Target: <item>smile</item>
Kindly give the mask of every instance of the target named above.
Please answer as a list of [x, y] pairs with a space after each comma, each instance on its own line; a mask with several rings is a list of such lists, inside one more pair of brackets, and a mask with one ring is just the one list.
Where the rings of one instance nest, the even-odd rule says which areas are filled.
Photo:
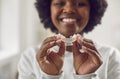
[[62, 22], [64, 26], [72, 26], [72, 27], [76, 25], [79, 20], [77, 18], [65, 17], [66, 18], [62, 18], [61, 21]]
[[61, 20], [65, 23], [72, 23], [78, 21], [76, 19], [70, 18], [64, 18]]

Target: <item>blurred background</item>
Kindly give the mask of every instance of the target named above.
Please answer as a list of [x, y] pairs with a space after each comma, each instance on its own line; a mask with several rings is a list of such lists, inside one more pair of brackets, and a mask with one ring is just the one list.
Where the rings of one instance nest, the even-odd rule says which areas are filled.
[[[50, 32], [50, 30], [45, 30], [39, 20], [37, 12], [34, 6], [34, 4], [35, 0], [0, 0], [0, 79], [18, 79], [16, 78], [17, 72], [17, 65], [21, 54], [27, 47], [40, 44], [46, 36], [49, 36], [53, 34], [53, 33]], [[108, 4], [109, 4], [108, 8], [102, 20], [102, 24], [95, 28], [94, 31], [90, 32], [89, 34], [85, 34], [85, 37], [93, 40], [102, 44], [106, 44], [111, 45], [119, 49], [120, 49], [120, 9], [120, 4], [119, 6], [120, 0], [108, 0]]]

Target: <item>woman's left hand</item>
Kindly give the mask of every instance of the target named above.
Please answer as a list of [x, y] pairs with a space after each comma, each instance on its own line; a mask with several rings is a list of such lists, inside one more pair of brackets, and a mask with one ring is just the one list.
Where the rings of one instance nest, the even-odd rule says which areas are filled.
[[[101, 56], [94, 45], [94, 43], [90, 40], [86, 39], [82, 39], [80, 35], [78, 37], [77, 35], [77, 40], [73, 42], [73, 48], [72, 46], [73, 50], [74, 64], [75, 69], [77, 74], [82, 75], [89, 74], [95, 72], [102, 64], [102, 57]], [[83, 51], [82, 53], [80, 50], [81, 48]]]

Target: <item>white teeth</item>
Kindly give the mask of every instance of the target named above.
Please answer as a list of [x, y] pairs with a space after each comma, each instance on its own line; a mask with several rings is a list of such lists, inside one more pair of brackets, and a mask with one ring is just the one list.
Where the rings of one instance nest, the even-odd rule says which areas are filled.
[[69, 18], [65, 18], [61, 21], [66, 22], [75, 22], [77, 20], [75, 19]]

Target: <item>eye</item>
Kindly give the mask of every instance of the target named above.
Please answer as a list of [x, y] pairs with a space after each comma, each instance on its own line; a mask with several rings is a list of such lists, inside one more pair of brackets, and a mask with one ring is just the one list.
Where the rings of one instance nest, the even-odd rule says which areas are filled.
[[60, 7], [64, 6], [65, 4], [65, 2], [61, 1], [57, 2], [55, 2], [54, 5]]
[[86, 6], [86, 3], [81, 2], [77, 2], [74, 4], [78, 7], [81, 7]]

